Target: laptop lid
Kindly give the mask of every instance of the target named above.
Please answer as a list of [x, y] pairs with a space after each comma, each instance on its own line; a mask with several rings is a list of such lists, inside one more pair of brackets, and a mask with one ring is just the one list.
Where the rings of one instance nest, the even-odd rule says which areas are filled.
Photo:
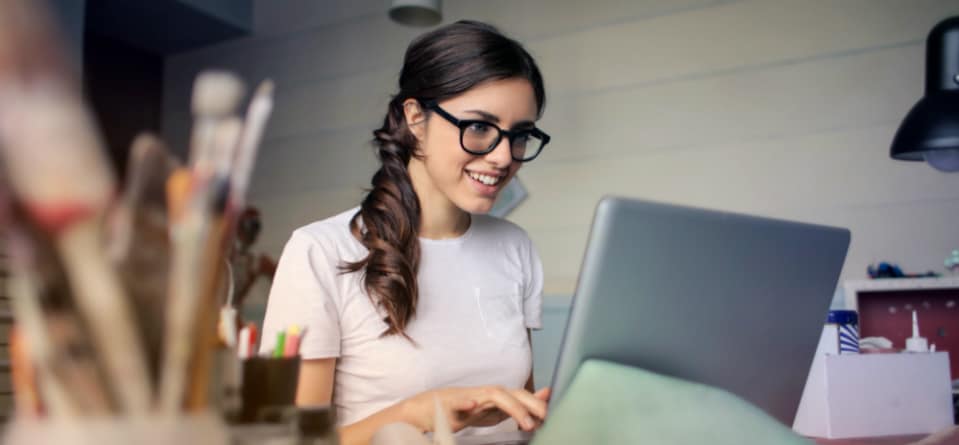
[[725, 389], [754, 404], [791, 427], [850, 241], [849, 231], [844, 229], [608, 196], [601, 201], [596, 210], [567, 326], [554, 373], [552, 403], [561, 399], [581, 362], [591, 357], [632, 365], [656, 372]]

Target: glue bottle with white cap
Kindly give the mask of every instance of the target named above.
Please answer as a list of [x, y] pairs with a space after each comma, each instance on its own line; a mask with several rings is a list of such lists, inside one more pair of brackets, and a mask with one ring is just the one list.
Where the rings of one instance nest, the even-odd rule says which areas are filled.
[[906, 352], [929, 352], [929, 349], [927, 339], [919, 335], [919, 329], [918, 324], [917, 313], [914, 309], [912, 312], [912, 337], [906, 339]]

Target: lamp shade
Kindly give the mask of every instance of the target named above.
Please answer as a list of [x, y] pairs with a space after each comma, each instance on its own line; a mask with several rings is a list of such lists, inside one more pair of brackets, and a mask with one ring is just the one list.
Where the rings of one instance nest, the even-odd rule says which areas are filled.
[[392, 0], [389, 12], [390, 18], [398, 23], [411, 26], [430, 26], [440, 23], [442, 16], [441, 0]]
[[926, 59], [925, 94], [909, 112], [901, 124], [893, 140], [890, 152], [891, 157], [898, 160], [917, 161], [927, 161], [935, 168], [947, 171], [959, 171], [959, 17], [953, 17], [942, 21], [934, 27], [927, 38]]

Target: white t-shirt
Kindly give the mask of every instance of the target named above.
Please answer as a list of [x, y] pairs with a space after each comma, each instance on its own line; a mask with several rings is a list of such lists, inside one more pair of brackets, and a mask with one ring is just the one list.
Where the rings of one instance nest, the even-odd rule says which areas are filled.
[[349, 222], [358, 207], [338, 215], [295, 230], [283, 251], [270, 293], [263, 328], [261, 351], [269, 350], [280, 330], [294, 324], [307, 327], [300, 349], [302, 359], [337, 358], [333, 396], [339, 425], [350, 425], [407, 397], [430, 389], [458, 386], [500, 385], [511, 388], [522, 388], [530, 375], [532, 359], [526, 329], [540, 329], [543, 279], [541, 262], [526, 232], [511, 222], [484, 215], [472, 215], [469, 229], [459, 238], [440, 240], [420, 239], [421, 257], [418, 273], [419, 300], [415, 316], [408, 324], [406, 332], [417, 345], [398, 335], [380, 336], [387, 329], [383, 313], [371, 300], [362, 283], [361, 273], [341, 273], [339, 265], [364, 258], [369, 251], [350, 234]]

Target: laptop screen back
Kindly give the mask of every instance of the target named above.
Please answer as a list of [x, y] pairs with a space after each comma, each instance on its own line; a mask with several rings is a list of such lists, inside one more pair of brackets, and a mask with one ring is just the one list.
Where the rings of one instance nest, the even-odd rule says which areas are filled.
[[597, 207], [553, 382], [553, 403], [561, 399], [582, 360], [596, 358], [637, 366], [651, 371], [723, 388], [754, 404], [791, 427], [850, 239], [849, 231], [843, 229], [620, 198], [604, 198]]

